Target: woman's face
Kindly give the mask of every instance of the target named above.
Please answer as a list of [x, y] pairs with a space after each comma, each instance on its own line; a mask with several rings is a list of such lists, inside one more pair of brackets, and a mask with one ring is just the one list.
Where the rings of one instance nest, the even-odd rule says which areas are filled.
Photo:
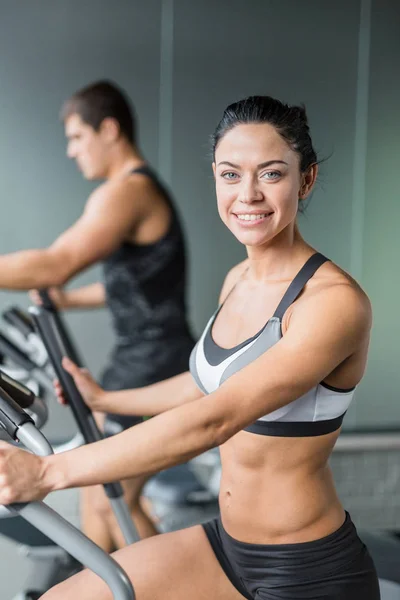
[[298, 209], [298, 199], [307, 197], [316, 177], [316, 167], [312, 170], [314, 174], [305, 176], [300, 173], [300, 157], [289, 146], [272, 125], [266, 124], [241, 124], [236, 126], [223, 136], [216, 149], [213, 167], [216, 183], [218, 210], [222, 220], [240, 242], [248, 246], [258, 246], [266, 244], [287, 228], [294, 225]]

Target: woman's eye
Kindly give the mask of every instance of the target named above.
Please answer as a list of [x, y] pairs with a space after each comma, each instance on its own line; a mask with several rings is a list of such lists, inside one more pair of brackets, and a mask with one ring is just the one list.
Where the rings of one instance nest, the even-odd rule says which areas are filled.
[[278, 171], [272, 171], [264, 173], [262, 177], [267, 179], [270, 180], [278, 179], [281, 175], [282, 174]]
[[237, 178], [239, 176], [235, 173], [233, 172], [224, 172], [226, 173], [222, 173], [222, 177], [225, 179], [229, 180], [233, 180]]

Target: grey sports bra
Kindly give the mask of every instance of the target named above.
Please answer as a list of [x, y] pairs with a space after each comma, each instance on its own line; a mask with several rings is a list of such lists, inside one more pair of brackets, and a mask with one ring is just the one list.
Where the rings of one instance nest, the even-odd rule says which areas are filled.
[[[218, 308], [209, 321], [200, 339], [192, 351], [190, 359], [190, 371], [200, 389], [207, 394], [211, 393], [232, 375], [252, 362], [274, 345], [282, 338], [282, 319], [287, 309], [297, 298], [308, 281], [322, 264], [329, 259], [316, 252], [304, 265], [289, 286], [273, 316], [257, 334], [231, 349], [222, 348], [214, 342], [211, 332], [213, 324], [223, 304]], [[286, 405], [264, 416], [249, 426], [245, 430], [256, 434], [287, 437], [299, 437], [323, 435], [339, 429], [356, 389], [338, 389], [322, 382], [305, 394]]]

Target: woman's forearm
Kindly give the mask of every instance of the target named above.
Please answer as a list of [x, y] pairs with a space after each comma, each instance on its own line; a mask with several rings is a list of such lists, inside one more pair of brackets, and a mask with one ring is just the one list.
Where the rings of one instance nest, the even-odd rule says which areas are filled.
[[99, 282], [82, 287], [64, 291], [65, 297], [64, 309], [93, 308], [97, 308], [104, 307], [106, 303], [106, 297], [104, 285], [100, 282]]
[[67, 452], [43, 458], [43, 466], [40, 487], [47, 492], [66, 488], [86, 486], [121, 480], [155, 472], [186, 461], [215, 446], [220, 443], [220, 420], [212, 416], [209, 405], [210, 401], [208, 396], [201, 403], [194, 401], [167, 412], [110, 438]]
[[97, 410], [105, 412], [111, 412], [115, 414], [139, 416], [154, 416], [174, 408], [180, 405], [202, 397], [203, 393], [198, 388], [189, 372], [186, 372], [160, 382], [140, 388], [113, 392], [104, 392], [95, 408]]

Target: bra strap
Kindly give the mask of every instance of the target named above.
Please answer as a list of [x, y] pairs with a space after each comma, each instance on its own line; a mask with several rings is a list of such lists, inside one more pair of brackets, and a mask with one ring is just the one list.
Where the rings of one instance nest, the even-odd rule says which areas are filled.
[[300, 270], [291, 283], [288, 288], [278, 306], [273, 316], [281, 320], [289, 307], [298, 297], [311, 277], [313, 276], [320, 266], [329, 260], [329, 259], [319, 253], [316, 253], [311, 256]]
[[142, 174], [147, 175], [151, 178], [154, 177], [154, 174], [150, 166], [148, 165], [143, 165], [134, 169], [131, 169], [130, 174]]

